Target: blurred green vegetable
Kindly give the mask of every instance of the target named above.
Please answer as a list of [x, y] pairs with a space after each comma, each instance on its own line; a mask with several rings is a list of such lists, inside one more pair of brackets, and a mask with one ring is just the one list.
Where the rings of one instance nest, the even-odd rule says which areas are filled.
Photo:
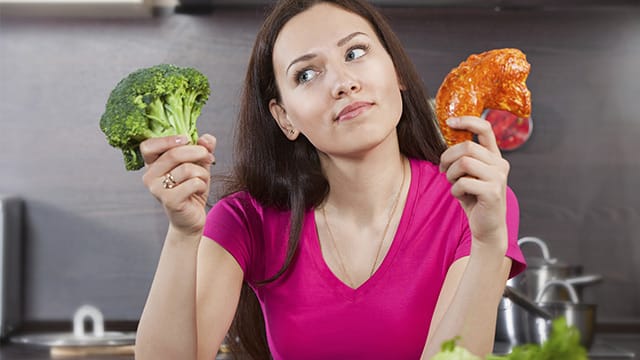
[[[579, 342], [580, 335], [578, 330], [574, 327], [568, 326], [564, 317], [553, 320], [552, 326], [552, 332], [548, 340], [541, 345], [533, 344], [527, 344], [514, 347], [510, 354], [502, 356], [492, 355], [488, 355], [484, 360], [588, 360], [587, 351]], [[441, 351], [432, 358], [432, 360], [482, 360], [473, 354], [461, 347], [456, 345], [457, 337], [442, 344]]]
[[481, 360], [481, 358], [474, 355], [464, 348], [456, 345], [456, 343], [459, 337], [455, 338], [444, 342], [441, 346], [441, 352], [440, 352], [430, 359], [433, 360]]

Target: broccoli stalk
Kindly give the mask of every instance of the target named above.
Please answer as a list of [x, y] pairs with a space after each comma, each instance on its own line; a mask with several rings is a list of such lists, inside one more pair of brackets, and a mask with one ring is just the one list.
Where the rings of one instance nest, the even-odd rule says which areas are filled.
[[149, 138], [173, 135], [187, 135], [191, 143], [196, 143], [198, 138], [196, 122], [210, 94], [210, 88], [207, 78], [197, 70], [190, 68], [181, 68], [167, 63], [137, 70], [120, 81], [112, 91], [107, 102], [105, 111], [100, 120], [100, 128], [105, 134], [110, 145], [123, 151], [126, 170], [137, 170], [144, 166], [139, 147], [140, 143]]

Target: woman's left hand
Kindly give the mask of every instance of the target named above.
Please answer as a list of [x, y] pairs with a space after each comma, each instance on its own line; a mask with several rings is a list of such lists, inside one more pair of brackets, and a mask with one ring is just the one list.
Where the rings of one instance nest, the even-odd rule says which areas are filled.
[[451, 192], [460, 202], [467, 215], [471, 232], [474, 239], [482, 244], [497, 246], [506, 246], [506, 197], [507, 179], [510, 167], [509, 163], [502, 157], [493, 132], [489, 122], [478, 117], [468, 116], [450, 118], [447, 122], [450, 127], [461, 130], [467, 130], [477, 135], [478, 143], [468, 141], [449, 147], [441, 156], [440, 170], [446, 173], [447, 179], [453, 184]]

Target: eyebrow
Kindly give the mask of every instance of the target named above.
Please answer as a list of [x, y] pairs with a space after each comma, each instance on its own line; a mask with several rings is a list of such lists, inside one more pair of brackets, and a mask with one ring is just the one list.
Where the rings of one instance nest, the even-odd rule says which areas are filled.
[[[301, 56], [293, 60], [289, 65], [286, 70], [286, 73], [288, 73], [290, 68], [295, 64], [299, 62], [304, 61], [310, 60], [316, 57], [318, 55], [313, 53], [309, 53]], [[361, 35], [367, 36], [366, 34], [362, 32], [356, 31], [339, 40], [337, 43], [338, 48], [343, 46], [356, 36]]]

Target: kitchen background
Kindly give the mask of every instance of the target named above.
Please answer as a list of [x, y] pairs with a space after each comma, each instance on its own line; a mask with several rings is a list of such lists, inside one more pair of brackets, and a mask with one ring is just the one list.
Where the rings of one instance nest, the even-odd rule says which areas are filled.
[[[264, 12], [262, 7], [242, 8], [221, 8], [204, 15], [175, 14], [144, 18], [98, 19], [0, 16], [0, 194], [15, 194], [25, 200], [23, 275], [23, 319], [29, 322], [69, 319], [77, 307], [87, 302], [101, 307], [107, 319], [135, 321], [140, 315], [159, 255], [167, 224], [162, 209], [142, 185], [142, 172], [125, 172], [120, 152], [110, 147], [97, 125], [111, 88], [124, 76], [136, 68], [165, 63], [197, 67], [209, 77], [213, 91], [199, 122], [199, 131], [215, 133], [219, 142], [215, 172], [223, 172], [232, 162], [232, 137], [241, 86], [251, 47]], [[461, 8], [388, 8], [384, 10], [418, 68], [432, 96], [448, 71], [471, 53], [499, 47], [518, 47], [526, 53], [533, 68], [528, 83], [533, 95], [534, 134], [522, 148], [504, 154], [512, 166], [509, 183], [519, 197], [521, 212], [520, 236], [539, 236], [548, 242], [552, 255], [572, 264], [583, 264], [586, 273], [602, 274], [605, 281], [586, 290], [587, 300], [598, 303], [600, 326], [640, 328], [640, 66], [640, 7], [629, 1], [626, 6], [467, 7]]]

